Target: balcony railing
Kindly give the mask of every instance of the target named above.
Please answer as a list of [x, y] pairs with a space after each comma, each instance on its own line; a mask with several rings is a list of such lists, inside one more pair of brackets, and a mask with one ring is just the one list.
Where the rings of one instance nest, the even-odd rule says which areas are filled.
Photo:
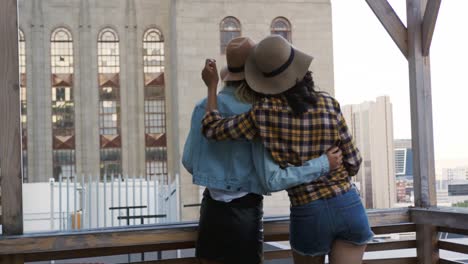
[[[5, 236], [0, 238], [0, 263], [20, 263], [34, 261], [69, 259], [160, 251], [194, 248], [197, 234], [197, 222], [187, 222], [168, 225], [151, 225], [129, 228], [118, 228], [76, 232], [61, 232], [34, 234], [18, 236]], [[459, 244], [445, 241], [438, 241], [437, 234], [429, 241], [422, 236], [426, 230], [433, 229], [437, 232], [444, 232], [464, 235], [468, 235], [468, 211], [452, 208], [443, 209], [437, 208], [422, 209], [410, 208], [401, 209], [371, 210], [368, 213], [372, 228], [376, 235], [415, 232], [417, 238], [413, 239], [370, 243], [367, 248], [367, 252], [407, 249], [417, 249], [417, 255], [410, 257], [399, 257], [380, 259], [367, 259], [363, 262], [367, 264], [375, 263], [382, 264], [393, 263], [397, 264], [422, 263], [460, 263], [453, 260], [439, 258], [438, 249], [468, 254], [468, 245]], [[289, 222], [287, 217], [278, 217], [265, 220], [265, 242], [284, 241], [289, 240]], [[265, 260], [292, 258], [290, 250], [265, 251]], [[142, 263], [197, 263], [196, 259], [192, 257], [175, 259], [141, 262]], [[418, 257], [422, 254], [429, 254], [431, 262], [418, 262]], [[431, 252], [424, 251], [423, 244], [429, 244], [434, 246]]]
[[[0, 238], [0, 263], [16, 264], [28, 261], [77, 258], [192, 248], [196, 245], [197, 223], [181, 223], [170, 225], [153, 225], [129, 228], [117, 227], [110, 229], [74, 232], [61, 232], [23, 235], [23, 228], [20, 115], [18, 48], [17, 0], [1, 0], [0, 6], [0, 164], [2, 168], [0, 182], [2, 189], [2, 214], [3, 234]], [[407, 0], [407, 20], [406, 27], [386, 0], [365, 0], [369, 5], [403, 54], [408, 61], [412, 125], [415, 202], [417, 208], [368, 211], [373, 230], [377, 234], [384, 234], [406, 232], [415, 232], [415, 239], [372, 243], [367, 247], [367, 251], [383, 251], [416, 248], [416, 256], [385, 259], [366, 259], [364, 263], [396, 264], [411, 263], [427, 264], [444, 263], [460, 263], [453, 260], [439, 258], [439, 250], [445, 250], [468, 254], [468, 246], [438, 239], [438, 232], [447, 232], [468, 236], [468, 212], [457, 209], [445, 209], [434, 207], [436, 202], [431, 90], [429, 54], [430, 48], [441, 0]], [[265, 238], [267, 242], [288, 240], [288, 218], [271, 218], [265, 222]], [[265, 252], [265, 259], [290, 258], [292, 253], [288, 250]], [[197, 263], [194, 258], [180, 258], [146, 263]]]

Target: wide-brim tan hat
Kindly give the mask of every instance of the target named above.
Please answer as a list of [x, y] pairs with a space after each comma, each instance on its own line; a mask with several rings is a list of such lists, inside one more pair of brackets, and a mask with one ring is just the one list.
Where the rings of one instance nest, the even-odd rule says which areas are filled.
[[240, 72], [230, 72], [226, 66], [226, 68], [227, 72], [224, 78], [221, 79], [226, 82], [227, 81], [240, 81], [245, 80], [245, 75], [244, 71]]
[[226, 75], [222, 80], [225, 81], [240, 81], [245, 80], [245, 64], [248, 57], [256, 43], [251, 39], [247, 37], [239, 37], [231, 40], [228, 44], [226, 48], [226, 55], [227, 67], [228, 71]]
[[245, 77], [247, 82], [252, 89], [258, 93], [272, 95], [279, 94], [288, 90], [296, 85], [298, 81], [303, 79], [310, 67], [313, 57], [297, 49], [293, 46], [285, 39], [278, 35], [271, 35], [259, 42], [254, 48], [248, 58], [245, 67]]
[[221, 80], [223, 80], [224, 81], [226, 77], [229, 72], [227, 66], [225, 66], [221, 68], [220, 72], [220, 76]]

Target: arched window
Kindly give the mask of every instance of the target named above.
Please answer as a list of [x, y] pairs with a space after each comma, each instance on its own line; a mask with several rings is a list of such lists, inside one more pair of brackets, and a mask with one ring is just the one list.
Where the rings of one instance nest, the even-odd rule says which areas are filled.
[[73, 75], [74, 71], [73, 42], [72, 35], [68, 29], [62, 27], [54, 30], [51, 36], [51, 62], [52, 116], [53, 154], [53, 173], [56, 180], [63, 178], [73, 178], [75, 173], [75, 117], [73, 91]]
[[100, 153], [100, 168], [101, 180], [105, 177], [117, 176], [122, 174], [121, 135], [120, 90], [120, 61], [119, 38], [117, 32], [110, 28], [105, 28], [98, 34], [98, 52], [97, 56], [98, 60], [99, 108]]
[[146, 31], [143, 38], [144, 86], [145, 130], [146, 162], [146, 176], [148, 180], [155, 179], [164, 184], [168, 184], [167, 152], [166, 137], [166, 118], [165, 87], [164, 74], [165, 66], [164, 39], [162, 34], [157, 28], [151, 28]]
[[289, 21], [286, 18], [282, 17], [277, 17], [272, 21], [271, 28], [271, 34], [281, 35], [282, 36], [291, 43], [292, 43], [291, 30], [291, 25]]
[[19, 28], [19, 47], [18, 45], [19, 51], [19, 59], [20, 83], [20, 92], [21, 114], [22, 140], [22, 147], [23, 169], [23, 181], [28, 183], [28, 170], [27, 147], [27, 100], [26, 77], [26, 52], [25, 39], [24, 32]]
[[241, 25], [238, 19], [234, 17], [230, 16], [225, 18], [221, 21], [220, 28], [220, 40], [221, 46], [220, 44], [221, 53], [224, 55], [227, 44], [233, 39], [241, 36]]

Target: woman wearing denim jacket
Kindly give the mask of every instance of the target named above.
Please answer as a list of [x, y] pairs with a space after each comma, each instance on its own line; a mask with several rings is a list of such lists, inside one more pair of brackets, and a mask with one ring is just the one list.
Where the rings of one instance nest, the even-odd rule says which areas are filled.
[[[256, 264], [262, 262], [263, 229], [262, 224], [263, 209], [262, 195], [274, 191], [282, 190], [305, 182], [309, 182], [327, 173], [330, 169], [338, 166], [341, 162], [341, 152], [333, 153], [336, 149], [330, 151], [329, 156], [323, 155], [305, 163], [300, 167], [290, 167], [284, 170], [275, 163], [260, 141], [252, 143], [248, 141], [234, 141], [218, 142], [208, 141], [201, 133], [201, 121], [206, 110], [206, 98], [196, 105], [192, 116], [191, 127], [184, 149], [182, 164], [193, 176], [193, 182], [198, 185], [206, 186], [200, 212], [199, 234], [196, 249], [196, 256], [204, 263], [237, 263]], [[254, 44], [249, 38], [238, 38], [233, 40], [228, 44], [226, 52], [229, 71], [224, 78], [226, 85], [217, 96], [219, 103], [219, 110], [225, 115], [230, 116], [242, 113], [249, 110], [252, 105], [239, 101], [239, 93], [247, 86], [244, 80], [243, 69], [244, 63]]]
[[318, 157], [331, 147], [339, 145], [343, 155], [343, 163], [337, 170], [332, 170], [326, 177], [288, 189], [291, 204], [290, 227], [290, 242], [295, 263], [324, 263], [325, 255], [329, 254], [331, 264], [354, 264], [361, 263], [367, 242], [373, 237], [365, 210], [359, 196], [351, 181], [351, 177], [356, 175], [362, 161], [359, 151], [356, 147], [342, 114], [339, 103], [329, 95], [315, 90], [313, 79], [309, 68], [313, 58], [297, 49], [280, 36], [269, 36], [260, 42], [249, 55], [245, 67], [245, 78], [250, 87], [256, 92], [260, 99], [252, 105], [251, 110], [240, 115], [224, 118], [217, 108], [216, 96], [217, 71], [215, 62], [208, 62], [202, 73], [203, 78], [208, 87], [207, 112], [203, 120], [203, 133], [207, 138], [216, 140], [241, 139], [252, 140], [259, 137], [277, 164], [284, 168], [293, 165], [302, 165], [307, 160]]

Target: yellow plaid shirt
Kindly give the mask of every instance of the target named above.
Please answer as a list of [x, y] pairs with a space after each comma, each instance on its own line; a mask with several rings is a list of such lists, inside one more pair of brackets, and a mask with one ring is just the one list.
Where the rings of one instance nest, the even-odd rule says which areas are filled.
[[286, 100], [281, 97], [268, 97], [253, 105], [250, 111], [243, 114], [224, 119], [217, 110], [206, 113], [203, 122], [203, 133], [208, 139], [220, 140], [244, 138], [250, 140], [257, 136], [261, 137], [263, 143], [272, 155], [274, 160], [282, 167], [302, 165], [306, 161], [318, 157], [339, 142], [343, 155], [343, 166], [335, 170], [313, 182], [296, 186], [287, 190], [292, 206], [302, 205], [321, 198], [331, 198], [346, 192], [351, 188], [350, 176], [354, 176], [358, 172], [362, 159], [350, 133], [343, 116], [338, 102], [330, 96], [325, 94], [318, 94], [316, 105], [310, 107], [306, 113], [299, 115], [294, 115]]

